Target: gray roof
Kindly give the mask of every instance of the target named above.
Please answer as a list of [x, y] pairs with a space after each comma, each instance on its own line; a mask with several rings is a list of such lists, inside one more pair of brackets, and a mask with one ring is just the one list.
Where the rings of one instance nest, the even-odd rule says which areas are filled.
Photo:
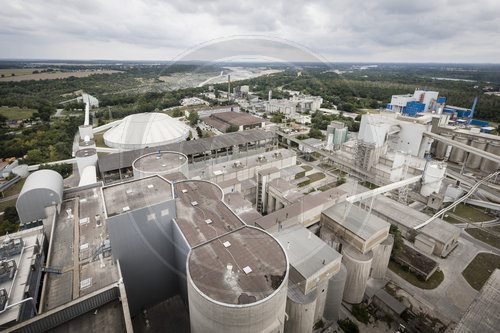
[[18, 212], [20, 220], [24, 223], [42, 219], [47, 217], [45, 210], [46, 207], [61, 203], [63, 195], [63, 179], [60, 174], [52, 170], [45, 169], [37, 171], [31, 174], [26, 180], [16, 202], [16, 208]]
[[379, 299], [393, 311], [399, 315], [400, 315], [407, 309], [404, 305], [391, 295], [387, 293], [384, 289], [381, 289], [377, 292], [376, 292], [375, 296]]
[[186, 155], [190, 155], [197, 154], [212, 150], [258, 141], [271, 139], [273, 135], [272, 133], [260, 130], [247, 130], [249, 131], [238, 132], [196, 140], [184, 141], [160, 146], [134, 150], [99, 156], [98, 163], [100, 172], [105, 172], [131, 166], [134, 160], [145, 154], [155, 152], [159, 150], [180, 152]]
[[286, 250], [289, 258], [290, 263], [306, 280], [316, 274], [316, 273], [340, 262], [342, 255], [337, 252], [307, 229], [300, 225], [296, 225], [285, 229], [275, 235], [278, 240]]
[[498, 314], [500, 307], [500, 270], [496, 269], [491, 275], [458, 324], [455, 329], [454, 333], [493, 332], [498, 332], [498, 327], [500, 327], [500, 317]]
[[354, 205], [352, 205], [345, 219], [343, 218], [346, 207], [347, 204], [337, 204], [322, 212], [323, 214], [333, 220], [337, 223], [366, 241], [368, 240], [381, 230], [389, 228], [389, 224], [378, 217]]

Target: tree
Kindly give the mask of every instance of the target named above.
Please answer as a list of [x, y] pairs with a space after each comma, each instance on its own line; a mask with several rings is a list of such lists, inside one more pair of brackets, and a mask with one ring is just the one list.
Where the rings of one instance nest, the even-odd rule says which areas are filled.
[[1, 114], [0, 115], [0, 127], [2, 127], [8, 119], [5, 115]]
[[345, 176], [342, 175], [338, 177], [336, 182], [336, 186], [339, 186], [345, 183], [346, 181], [346, 180]]
[[197, 124], [199, 120], [199, 116], [197, 112], [193, 110], [189, 114], [188, 119], [191, 125], [195, 125]]
[[389, 232], [394, 238], [394, 242], [391, 254], [391, 257], [393, 257], [402, 251], [404, 243], [400, 232], [398, 226], [391, 224]]
[[231, 125], [226, 129], [226, 133], [237, 132], [239, 129], [239, 127], [235, 125]]
[[197, 125], [196, 129], [198, 137], [201, 138], [203, 137], [203, 133], [200, 127], [198, 126]]
[[19, 217], [15, 206], [9, 206], [5, 208], [4, 215], [4, 219], [9, 221], [10, 223], [15, 224], [19, 222]]
[[323, 138], [323, 134], [322, 134], [321, 130], [313, 128], [311, 128], [308, 135], [310, 138], [321, 139]]

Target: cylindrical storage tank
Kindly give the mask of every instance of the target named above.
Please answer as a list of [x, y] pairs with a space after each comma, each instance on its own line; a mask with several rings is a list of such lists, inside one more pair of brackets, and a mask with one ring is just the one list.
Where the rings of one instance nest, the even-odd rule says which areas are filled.
[[373, 253], [373, 259], [370, 277], [377, 279], [381, 279], [385, 278], [386, 273], [390, 257], [394, 242], [393, 236], [390, 233], [386, 240], [385, 240], [376, 247], [372, 249]]
[[288, 318], [285, 323], [284, 330], [285, 333], [303, 333], [312, 332], [314, 324], [314, 317], [317, 298], [317, 288], [305, 296], [296, 284], [290, 283], [288, 289], [288, 296], [286, 306], [286, 311]]
[[24, 164], [16, 166], [12, 169], [12, 173], [19, 176], [23, 178], [27, 177], [29, 174], [28, 165]]
[[328, 285], [328, 289], [323, 316], [327, 320], [336, 322], [339, 318], [339, 314], [345, 286], [347, 275], [347, 271], [345, 265], [341, 264], [340, 270], [333, 276], [329, 280]]
[[[465, 151], [461, 149], [454, 146], [451, 152], [451, 154], [449, 160], [452, 162], [457, 163], [461, 163], [464, 161], [466, 153]], [[456, 141], [460, 143], [467, 144], [469, 138], [462, 136], [457, 135], [454, 137], [454, 141]]]
[[429, 162], [425, 170], [425, 174], [423, 175], [424, 181], [421, 188], [420, 194], [424, 196], [428, 196], [433, 193], [438, 193], [441, 187], [442, 181], [445, 176], [446, 168], [446, 163], [441, 162], [432, 161], [434, 162]]
[[186, 262], [186, 272], [188, 299], [190, 319], [190, 332], [195, 333], [209, 333], [232, 332], [237, 333], [260, 332], [283, 332], [286, 319], [285, 314], [287, 300], [289, 268], [288, 259], [284, 249], [276, 239], [266, 232], [257, 228], [248, 226], [224, 235], [219, 239], [204, 243], [191, 249]]
[[344, 290], [343, 298], [347, 303], [356, 304], [362, 302], [373, 259], [373, 252], [371, 251], [364, 254], [359, 251], [355, 248], [350, 246], [344, 246], [342, 253], [343, 256], [342, 261], [346, 267], [347, 273], [346, 282]]
[[91, 140], [87, 141], [81, 141], [79, 144], [79, 149], [94, 148], [94, 149], [96, 148], [96, 144], [95, 141]]
[[87, 137], [91, 139], [93, 139], [93, 133], [92, 126], [88, 125], [83, 125], [79, 126], [79, 133], [81, 140], [84, 140], [85, 137]]
[[167, 151], [161, 151], [144, 155], [136, 159], [132, 164], [134, 176], [135, 179], [143, 178], [148, 176], [157, 175], [163, 175], [170, 173], [180, 172], [187, 178], [189, 178], [188, 165], [188, 160], [187, 156], [179, 152]]
[[314, 321], [315, 323], [321, 320], [322, 320], [325, 306], [328, 288], [328, 280], [330, 279], [325, 279], [319, 283], [316, 288], [318, 294], [314, 316]]
[[[476, 154], [470, 153], [469, 154], [466, 165], [469, 168], [473, 169], [477, 169], [480, 167], [482, 158]], [[486, 140], [480, 139], [473, 139], [471, 142], [471, 146], [481, 150], [483, 151], [486, 150], [487, 142]]]
[[97, 154], [96, 149], [92, 148], [88, 148], [86, 149], [82, 149], [77, 151], [75, 155], [76, 160], [78, 168], [79, 174], [81, 176], [85, 167], [89, 166], [90, 165], [96, 165], [97, 163], [98, 158]]
[[[438, 141], [436, 147], [435, 157], [443, 158], [446, 156], [446, 152], [448, 145], [447, 143], [440, 141]], [[440, 135], [449, 139], [452, 139], [453, 136], [452, 135], [447, 133], [444, 133]]]
[[[492, 173], [496, 171], [500, 168], [500, 164], [490, 160], [483, 158], [482, 161], [481, 167], [481, 171], [483, 171], [487, 173]], [[498, 142], [489, 142], [487, 146], [486, 151], [496, 155], [500, 157], [500, 143]]]

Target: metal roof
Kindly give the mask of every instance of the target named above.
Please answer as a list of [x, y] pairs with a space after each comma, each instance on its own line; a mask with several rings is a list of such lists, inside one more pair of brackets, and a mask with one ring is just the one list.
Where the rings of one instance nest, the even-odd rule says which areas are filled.
[[194, 155], [217, 149], [244, 144], [252, 142], [271, 139], [275, 134], [261, 130], [247, 130], [247, 131], [231, 133], [202, 139], [186, 141], [154, 147], [123, 152], [99, 156], [98, 163], [100, 172], [105, 172], [131, 166], [134, 160], [143, 155], [148, 153], [155, 152], [159, 150], [180, 152], [186, 155]]

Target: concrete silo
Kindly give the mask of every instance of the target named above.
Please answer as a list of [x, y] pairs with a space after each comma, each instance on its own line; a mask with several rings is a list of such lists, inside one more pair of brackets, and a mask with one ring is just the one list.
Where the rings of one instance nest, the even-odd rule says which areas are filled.
[[373, 252], [373, 259], [370, 276], [376, 279], [381, 279], [385, 278], [386, 273], [390, 257], [394, 242], [394, 239], [392, 235], [389, 235], [386, 240], [385, 240], [372, 250]]
[[259, 229], [248, 226], [233, 232], [223, 235], [219, 238], [191, 249], [187, 262], [186, 272], [191, 331], [195, 333], [244, 332], [283, 332], [285, 321], [285, 310], [287, 301], [288, 281], [288, 260], [285, 252], [277, 240], [266, 232]]
[[[477, 169], [481, 166], [481, 162], [482, 158], [479, 156], [475, 154], [470, 153], [467, 160], [466, 166], [469, 168], [473, 169]], [[477, 148], [481, 150], [486, 150], [487, 142], [488, 141], [478, 138], [476, 138], [471, 141], [471, 146]]]
[[[448, 146], [449, 145], [444, 142], [440, 141], [437, 141], [435, 156], [438, 158], [445, 158], [447, 152]], [[451, 140], [453, 137], [453, 135], [452, 134], [444, 133], [440, 135]]]
[[[498, 170], [500, 166], [499, 163], [485, 159], [483, 159], [481, 165], [480, 170], [487, 173], [492, 173]], [[500, 154], [500, 143], [498, 142], [492, 142], [494, 141], [490, 142], [489, 141], [486, 151], [496, 155], [499, 156]]]
[[286, 312], [289, 318], [285, 323], [284, 329], [286, 333], [303, 333], [312, 332], [314, 324], [314, 319], [317, 297], [317, 288], [305, 296], [297, 285], [290, 282], [288, 290], [288, 297], [286, 307]]
[[144, 155], [138, 158], [132, 163], [134, 178], [137, 179], [153, 175], [163, 175], [169, 173], [181, 172], [187, 179], [189, 177], [188, 166], [188, 160], [187, 156], [179, 152], [167, 151], [161, 151]]
[[342, 253], [343, 257], [342, 261], [347, 270], [347, 274], [343, 297], [346, 302], [353, 304], [357, 304], [362, 301], [370, 271], [373, 259], [373, 252], [371, 251], [364, 254], [359, 251], [355, 248], [351, 246], [344, 246]]
[[343, 263], [338, 273], [333, 276], [329, 281], [328, 286], [328, 291], [326, 299], [323, 317], [328, 320], [337, 321], [339, 318], [339, 313], [343, 296], [347, 275], [347, 271], [345, 266]]
[[98, 158], [97, 154], [96, 149], [92, 148], [86, 148], [84, 149], [78, 150], [75, 155], [79, 173], [80, 177], [82, 174], [84, 169], [89, 166], [96, 166]]
[[[453, 146], [449, 160], [452, 162], [456, 163], [460, 163], [464, 162], [465, 157], [467, 153], [463, 150]], [[468, 138], [463, 136], [456, 135], [453, 140], [463, 144], [467, 144], [468, 142]]]

